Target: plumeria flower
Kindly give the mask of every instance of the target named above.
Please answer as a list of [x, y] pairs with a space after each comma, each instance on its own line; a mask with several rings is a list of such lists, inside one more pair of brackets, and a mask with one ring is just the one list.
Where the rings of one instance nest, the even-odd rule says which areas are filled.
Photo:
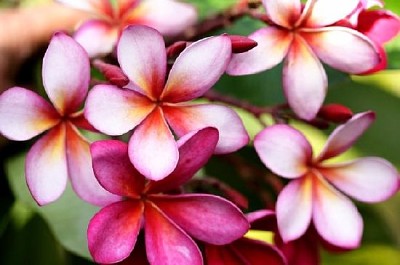
[[178, 137], [182, 136], [192, 131], [210, 126], [215, 127], [219, 130], [220, 138], [215, 152], [219, 154], [233, 152], [247, 144], [249, 138], [238, 115], [228, 107], [209, 104], [201, 104], [191, 105], [186, 102], [199, 97], [214, 85], [224, 72], [231, 56], [231, 42], [228, 36], [212, 37], [193, 43], [179, 55], [170, 71], [166, 82], [167, 66], [165, 45], [162, 36], [155, 30], [145, 26], [130, 26], [122, 34], [117, 50], [119, 63], [123, 71], [131, 81], [127, 88], [122, 89], [112, 85], [97, 85], [90, 92], [86, 103], [85, 116], [96, 129], [109, 135], [122, 135], [135, 128], [129, 142], [129, 155], [130, 159], [139, 172], [148, 178], [154, 180], [159, 180], [165, 177], [173, 171], [179, 159], [177, 144], [169, 126]]
[[178, 34], [197, 20], [197, 13], [193, 6], [185, 3], [173, 0], [118, 0], [114, 1], [110, 0], [56, 0], [66, 5], [93, 13], [95, 18], [88, 21], [82, 24], [75, 33], [74, 37], [86, 50], [90, 57], [95, 57], [108, 54], [112, 52], [122, 31], [126, 26], [134, 24], [146, 25], [155, 28], [163, 34], [169, 36]]
[[86, 128], [90, 128], [82, 113], [79, 109], [87, 94], [90, 76], [90, 69], [88, 56], [84, 49], [70, 37], [62, 33], [55, 33], [44, 56], [42, 74], [44, 88], [52, 104], [51, 104], [34, 92], [21, 87], [13, 87], [3, 93], [0, 97], [0, 132], [6, 137], [12, 140], [25, 141], [37, 136], [43, 132], [47, 131], [32, 147], [27, 155], [25, 169], [27, 184], [33, 197], [40, 206], [52, 202], [61, 196], [66, 186], [68, 177], [70, 177], [74, 190], [82, 199], [95, 204], [102, 205], [116, 199], [114, 195], [104, 190], [98, 183], [94, 175], [91, 165], [91, 160], [88, 141], [78, 131], [77, 126]]
[[358, 247], [362, 236], [363, 224], [361, 216], [351, 201], [338, 190], [362, 202], [380, 202], [392, 196], [399, 189], [399, 176], [397, 170], [386, 160], [376, 157], [369, 157], [357, 159], [346, 163], [328, 163], [328, 159], [335, 157], [350, 148], [353, 144], [371, 124], [375, 117], [374, 112], [365, 112], [354, 115], [349, 121], [335, 129], [328, 139], [326, 144], [320, 155], [315, 158], [312, 157], [312, 149], [310, 144], [302, 133], [287, 125], [276, 125], [266, 128], [255, 137], [254, 146], [264, 164], [276, 174], [291, 180], [278, 196], [276, 210], [278, 228], [284, 242], [295, 240], [304, 234], [312, 221], [319, 235], [330, 244], [343, 248], [350, 249]]
[[334, 24], [345, 18], [355, 10], [360, 0], [308, 0], [303, 8], [300, 0], [262, 0], [264, 5], [270, 25], [252, 33], [249, 37], [257, 42], [258, 46], [246, 53], [234, 55], [226, 73], [232, 75], [245, 75], [260, 72], [275, 66], [284, 60], [283, 73], [283, 85], [284, 93], [290, 106], [299, 117], [306, 120], [310, 120], [314, 118], [323, 102], [327, 91], [327, 76], [320, 60], [324, 63], [334, 68], [347, 73], [356, 74], [363, 73], [375, 67], [380, 61], [378, 49], [370, 39], [356, 30]]
[[209, 243], [217, 245], [227, 244], [237, 239], [247, 232], [249, 225], [246, 218], [234, 204], [218, 196], [203, 194], [169, 194], [168, 191], [176, 190], [193, 176], [208, 160], [213, 153], [218, 140], [218, 130], [208, 127], [187, 135], [179, 140], [179, 161], [177, 167], [169, 176], [158, 182], [149, 181], [134, 168], [128, 157], [128, 144], [114, 140], [107, 140], [95, 142], [91, 146], [91, 150], [95, 175], [102, 186], [112, 193], [121, 196], [121, 200], [102, 208], [90, 221], [88, 228], [88, 244], [90, 252], [96, 262], [106, 264], [119, 262], [127, 258], [134, 248], [138, 235], [143, 225], [148, 263], [155, 265], [163, 264], [168, 265], [199, 265], [203, 264], [202, 256], [198, 247], [191, 237]]

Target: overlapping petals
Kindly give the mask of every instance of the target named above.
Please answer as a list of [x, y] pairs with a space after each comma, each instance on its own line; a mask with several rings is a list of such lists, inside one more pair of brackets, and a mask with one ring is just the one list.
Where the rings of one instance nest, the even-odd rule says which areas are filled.
[[[341, 194], [338, 190], [352, 197], [365, 202], [380, 202], [390, 197], [398, 190], [399, 176], [394, 166], [384, 159], [371, 157], [358, 159], [347, 163], [333, 164], [327, 164], [324, 160], [337, 156], [350, 148], [374, 120], [374, 112], [364, 112], [353, 116], [350, 120], [333, 131], [320, 155], [313, 159], [311, 155], [310, 145], [301, 133], [288, 125], [274, 125], [263, 130], [255, 139], [254, 145], [261, 159], [272, 171], [286, 178], [295, 178], [279, 194], [276, 208], [278, 228], [284, 242], [295, 240], [305, 233], [311, 220], [321, 237], [331, 244], [348, 249], [357, 247], [361, 239], [363, 226], [361, 217], [356, 208], [347, 197]], [[303, 166], [299, 168], [306, 168], [299, 171], [298, 164]], [[284, 155], [283, 149], [288, 150]]]
[[[128, 158], [128, 144], [114, 140], [107, 140], [95, 142], [91, 146], [94, 172], [101, 185], [109, 191], [124, 198], [117, 202], [107, 206], [98, 212], [89, 223], [88, 234], [89, 249], [95, 261], [99, 263], [115, 263], [123, 260], [129, 256], [133, 249], [139, 232], [140, 223], [144, 222], [144, 231], [147, 257], [150, 264], [202, 264], [202, 257], [199, 249], [191, 237], [210, 243], [225, 244], [229, 243], [244, 235], [248, 229], [248, 221], [235, 205], [217, 196], [199, 194], [183, 195], [170, 195], [161, 193], [175, 188], [189, 180], [187, 173], [197, 171], [206, 163], [217, 143], [218, 131], [213, 128], [205, 128], [194, 133], [179, 147], [180, 155], [180, 166], [169, 176], [162, 180], [166, 185], [160, 185], [154, 181], [145, 182], [145, 178], [134, 167]], [[182, 163], [193, 160], [197, 161], [189, 163], [190, 169]], [[192, 149], [198, 151], [198, 158], [193, 155]], [[116, 222], [109, 226], [113, 219], [116, 218]]]

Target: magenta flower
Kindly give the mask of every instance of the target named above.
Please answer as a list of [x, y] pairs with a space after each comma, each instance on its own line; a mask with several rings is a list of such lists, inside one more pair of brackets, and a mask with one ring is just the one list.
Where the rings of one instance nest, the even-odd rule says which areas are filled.
[[86, 22], [79, 27], [74, 37], [86, 50], [90, 57], [95, 57], [108, 54], [112, 52], [122, 31], [126, 26], [135, 24], [146, 25], [155, 28], [163, 34], [169, 36], [177, 34], [196, 21], [197, 17], [196, 10], [191, 5], [173, 0], [118, 0], [114, 1], [110, 0], [56, 0], [59, 2], [69, 6], [91, 12], [95, 18]]
[[283, 89], [289, 105], [300, 118], [310, 120], [314, 118], [323, 102], [327, 91], [327, 77], [320, 60], [334, 68], [352, 74], [363, 73], [373, 68], [380, 62], [379, 51], [371, 40], [356, 30], [345, 27], [335, 25], [336, 22], [345, 18], [355, 10], [360, 0], [342, 0], [338, 1], [326, 0], [308, 0], [303, 8], [300, 0], [262, 0], [271, 25], [252, 33], [249, 37], [257, 42], [258, 46], [246, 53], [233, 55], [232, 60], [226, 72], [231, 75], [245, 75], [260, 72], [275, 66], [284, 60], [283, 75]]
[[353, 203], [336, 189], [360, 201], [367, 202], [379, 202], [388, 198], [398, 190], [399, 184], [399, 176], [397, 170], [387, 161], [381, 158], [373, 157], [362, 158], [345, 163], [332, 164], [325, 161], [346, 151], [372, 123], [375, 117], [373, 112], [365, 112], [353, 116], [348, 122], [336, 128], [330, 136], [321, 154], [317, 158], [312, 158], [312, 148], [302, 133], [287, 125], [276, 125], [266, 128], [255, 137], [254, 145], [258, 154], [265, 165], [276, 174], [291, 180], [278, 196], [276, 210], [278, 227], [284, 242], [295, 240], [305, 233], [312, 220], [317, 231], [325, 241], [333, 245], [344, 248], [354, 248], [359, 245], [363, 228], [362, 218]]
[[218, 140], [218, 131], [214, 128], [205, 128], [186, 136], [178, 142], [180, 155], [177, 167], [170, 175], [158, 182], [148, 181], [132, 165], [128, 156], [128, 145], [122, 142], [114, 140], [108, 140], [96, 142], [91, 145], [91, 150], [95, 175], [102, 186], [112, 193], [121, 196], [121, 200], [105, 207], [98, 212], [91, 220], [88, 227], [88, 244], [90, 252], [96, 262], [109, 264], [121, 261], [128, 257], [134, 248], [139, 232], [143, 225], [147, 257], [150, 264], [156, 265], [160, 264], [171, 265], [179, 264], [198, 265], [203, 264], [200, 251], [191, 237], [216, 245], [228, 244], [240, 237], [247, 232], [249, 226], [245, 217], [235, 205], [224, 199], [216, 196], [203, 194], [168, 194], [168, 191], [176, 190], [187, 181], [206, 163], [213, 152]]
[[156, 30], [143, 26], [130, 26], [123, 32], [118, 47], [118, 58], [121, 68], [131, 81], [127, 88], [121, 89], [112, 85], [97, 85], [90, 91], [86, 104], [85, 115], [92, 125], [99, 130], [109, 135], [121, 135], [135, 128], [132, 136], [129, 141], [129, 157], [136, 169], [147, 178], [154, 180], [160, 180], [172, 172], [176, 166], [179, 158], [177, 144], [169, 126], [173, 129], [174, 133], [179, 137], [195, 130], [210, 126], [219, 129], [220, 138], [215, 152], [221, 154], [235, 151], [247, 144], [249, 138], [238, 115], [228, 107], [218, 105], [204, 104], [188, 105], [187, 101], [197, 98], [213, 86], [224, 72], [231, 56], [231, 42], [228, 36], [212, 37], [193, 43], [180, 54], [172, 68], [166, 82], [167, 66], [165, 45], [162, 37]]
[[68, 36], [62, 33], [55, 33], [44, 56], [42, 73], [44, 88], [53, 106], [36, 93], [21, 87], [13, 87], [3, 93], [0, 97], [0, 132], [6, 137], [12, 140], [23, 141], [28, 140], [48, 130], [49, 131], [35, 143], [27, 154], [25, 169], [27, 184], [33, 197], [40, 206], [52, 202], [61, 196], [66, 186], [68, 177], [71, 178], [72, 185], [77, 194], [83, 199], [94, 204], [101, 205], [115, 199], [115, 196], [106, 191], [100, 186], [95, 178], [91, 165], [91, 160], [88, 141], [78, 131], [77, 126], [86, 128], [91, 127], [83, 117], [83, 113], [79, 109], [87, 94], [90, 76], [90, 69], [88, 56], [81, 46]]

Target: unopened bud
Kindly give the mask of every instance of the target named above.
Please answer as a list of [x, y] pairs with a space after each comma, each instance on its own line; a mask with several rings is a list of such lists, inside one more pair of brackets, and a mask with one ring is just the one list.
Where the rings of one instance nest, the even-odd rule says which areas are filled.
[[92, 64], [104, 75], [104, 76], [110, 83], [119, 87], [123, 87], [125, 86], [129, 83], [129, 79], [128, 78], [122, 71], [118, 66], [102, 62], [103, 61], [97, 60]]
[[167, 48], [167, 58], [172, 59], [173, 59], [179, 56], [179, 55], [187, 46], [187, 42], [185, 41], [178, 41], [174, 43]]
[[347, 121], [353, 116], [353, 112], [347, 107], [340, 104], [329, 104], [322, 106], [317, 116], [327, 121], [337, 123], [343, 123]]
[[227, 36], [231, 39], [232, 47], [232, 52], [235, 53], [241, 53], [246, 52], [252, 49], [258, 45], [257, 42], [249, 38], [244, 36], [234, 35], [229, 35]]

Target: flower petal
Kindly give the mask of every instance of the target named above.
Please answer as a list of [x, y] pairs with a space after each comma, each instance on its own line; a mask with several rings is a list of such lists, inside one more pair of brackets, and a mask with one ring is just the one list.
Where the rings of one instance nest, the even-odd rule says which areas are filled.
[[139, 197], [144, 188], [145, 181], [144, 177], [139, 174], [130, 161], [128, 155], [128, 146], [126, 143], [116, 140], [104, 140], [95, 142], [90, 145], [90, 150], [93, 161], [93, 168], [96, 178], [104, 188], [113, 193], [121, 196], [132, 197]]
[[119, 35], [118, 28], [103, 20], [90, 20], [85, 23], [81, 25], [74, 35], [74, 39], [85, 49], [91, 59], [92, 58], [102, 56], [112, 53], [113, 50], [117, 42], [118, 36]]
[[347, 163], [321, 167], [319, 170], [324, 177], [330, 182], [345, 193], [355, 198], [360, 201], [367, 202], [378, 202], [386, 200], [398, 190], [399, 176], [396, 168], [387, 161], [381, 158], [373, 157], [368, 157], [366, 158], [358, 159]]
[[166, 122], [162, 111], [160, 107], [157, 107], [135, 130], [129, 142], [129, 157], [136, 169], [148, 179], [157, 181], [162, 179], [169, 175], [176, 167], [179, 158], [178, 147], [176, 142]]
[[206, 244], [205, 247], [205, 257], [207, 262], [205, 263], [208, 265], [223, 265], [227, 264], [232, 265], [251, 265], [243, 258], [245, 257], [240, 256], [230, 245], [216, 246], [217, 245]]
[[266, 10], [268, 17], [275, 23], [283, 27], [287, 28], [291, 28], [300, 17], [301, 9], [301, 0], [262, 0], [263, 4]]
[[72, 125], [67, 123], [66, 139], [67, 157], [69, 177], [71, 178], [72, 187], [79, 197], [84, 200], [95, 205], [102, 206], [112, 203], [120, 199], [120, 197], [110, 193], [101, 186], [95, 177], [92, 166], [92, 159], [90, 154], [89, 143], [82, 137], [77, 129]]
[[[283, 86], [286, 97], [290, 106], [299, 117], [306, 120], [310, 120], [314, 118], [323, 102], [327, 91], [327, 79], [326, 74], [319, 60], [315, 55], [302, 37], [296, 35], [290, 49], [283, 68]], [[305, 72], [309, 78], [304, 77]]]
[[105, 15], [111, 16], [112, 14], [112, 9], [111, 2], [108, 0], [91, 0], [87, 1], [77, 0], [55, 0], [58, 2], [71, 7], [86, 11], [89, 11], [95, 13], [100, 16]]
[[154, 29], [144, 26], [134, 25], [136, 26], [129, 26], [123, 31], [119, 41], [117, 49], [118, 55], [118, 60], [121, 68], [128, 77], [133, 82], [143, 91], [145, 95], [152, 99], [157, 99], [161, 93], [164, 86], [164, 82], [166, 73], [166, 54], [165, 45], [162, 35]]
[[288, 178], [296, 178], [305, 174], [309, 169], [307, 164], [312, 158], [312, 149], [310, 144], [301, 132], [287, 125], [274, 125], [266, 128], [257, 135], [254, 140], [254, 146], [263, 163], [271, 170], [278, 175]]
[[314, 2], [312, 6], [309, 11], [310, 15], [306, 19], [305, 23], [305, 27], [311, 27], [315, 28], [317, 27], [321, 27], [333, 24], [338, 21], [346, 17], [356, 10], [360, 0], [337, 0], [333, 1], [329, 0], [319, 0], [315, 1], [311, 0], [307, 0]]
[[90, 66], [88, 56], [85, 50], [73, 39], [67, 35], [59, 32], [54, 34], [53, 38], [51, 40], [43, 60], [42, 77], [43, 75], [43, 84], [47, 94], [54, 105], [60, 114], [69, 114], [76, 111], [80, 106], [87, 95], [90, 77]]
[[248, 143], [249, 137], [240, 118], [235, 111], [225, 106], [208, 104], [201, 104], [203, 105], [169, 106], [163, 106], [164, 113], [168, 122], [178, 136], [182, 136], [192, 131], [198, 130], [207, 127], [214, 127], [218, 129], [219, 133], [219, 140], [215, 152], [217, 154], [221, 154], [233, 152], [241, 148]]
[[140, 0], [117, 0], [118, 13], [119, 17], [125, 16], [127, 12], [133, 10], [131, 9], [137, 8], [137, 5], [142, 1]]
[[358, 247], [362, 236], [363, 224], [361, 216], [352, 202], [347, 198], [341, 194], [325, 181], [322, 177], [319, 176], [314, 178], [314, 184], [313, 211], [313, 221], [316, 229], [323, 239], [336, 246], [352, 249]]
[[52, 202], [59, 198], [65, 189], [68, 177], [67, 161], [66, 154], [66, 139], [65, 124], [61, 123], [39, 139], [32, 147], [28, 153], [26, 158], [25, 173], [28, 186], [32, 196], [39, 205], [44, 205]]
[[249, 230], [249, 224], [246, 218], [236, 206], [223, 198], [212, 195], [200, 194], [190, 194], [185, 195], [159, 195], [151, 196], [151, 201], [157, 205], [161, 210], [179, 226], [189, 234], [197, 239], [216, 245], [222, 245], [227, 244], [243, 236]]
[[305, 177], [291, 181], [281, 192], [278, 197], [276, 207], [276, 213], [279, 232], [284, 242], [295, 240], [305, 233], [310, 224], [312, 213], [312, 178], [310, 174]]
[[30, 139], [33, 137], [54, 126], [59, 122], [59, 115], [52, 105], [50, 104], [41, 97], [32, 91], [19, 87], [14, 87], [7, 90], [0, 95], [0, 133], [12, 140], [22, 141]]
[[138, 92], [127, 89], [121, 89], [115, 86], [109, 85], [97, 85], [90, 91], [86, 101], [85, 112], [85, 116], [94, 127], [100, 131], [109, 135], [122, 135], [140, 124], [152, 110], [154, 108], [154, 104], [147, 98], [138, 93]]
[[128, 200], [126, 201], [120, 201], [109, 205], [102, 209], [90, 220], [87, 233], [89, 250], [96, 263], [106, 263], [106, 264], [119, 262], [128, 257], [134, 248], [141, 226], [144, 207], [142, 202], [136, 201]]
[[350, 148], [361, 135], [365, 132], [375, 119], [375, 113], [370, 111], [367, 112], [359, 113], [355, 115], [348, 121], [346, 123], [339, 126], [332, 132], [327, 141], [321, 153], [317, 159], [319, 161], [325, 160], [336, 156], [344, 152]]
[[203, 263], [202, 257], [199, 249], [192, 239], [180, 228], [151, 203], [146, 203], [145, 214], [145, 238], [147, 255], [150, 265], [157, 265], [161, 264], [166, 265], [186, 264], [195, 265], [202, 265]]
[[258, 30], [247, 37], [257, 42], [257, 46], [247, 52], [238, 54], [233, 54], [227, 69], [227, 73], [234, 76], [239, 75], [244, 75], [257, 73], [271, 68], [280, 63], [286, 55], [294, 36], [287, 31], [273, 26], [269, 26]]
[[179, 161], [174, 171], [167, 177], [160, 181], [152, 182], [148, 185], [148, 192], [157, 193], [170, 190], [178, 187], [185, 183], [201, 168], [205, 165], [213, 153], [218, 140], [218, 131], [214, 128], [205, 128], [197, 132], [192, 136], [183, 144], [179, 148]]
[[321, 29], [310, 31], [300, 33], [305, 39], [319, 58], [325, 63], [341, 71], [353, 74], [357, 74], [362, 73], [375, 67], [380, 61], [379, 50], [373, 42], [364, 35], [355, 30], [343, 27], [330, 27]]
[[161, 97], [164, 102], [172, 102], [174, 103], [191, 100], [199, 97], [202, 95], [214, 85], [225, 71], [231, 57], [231, 42], [228, 36], [219, 36], [217, 37], [212, 37], [201, 40], [192, 44], [179, 55], [171, 69], [165, 88]]

